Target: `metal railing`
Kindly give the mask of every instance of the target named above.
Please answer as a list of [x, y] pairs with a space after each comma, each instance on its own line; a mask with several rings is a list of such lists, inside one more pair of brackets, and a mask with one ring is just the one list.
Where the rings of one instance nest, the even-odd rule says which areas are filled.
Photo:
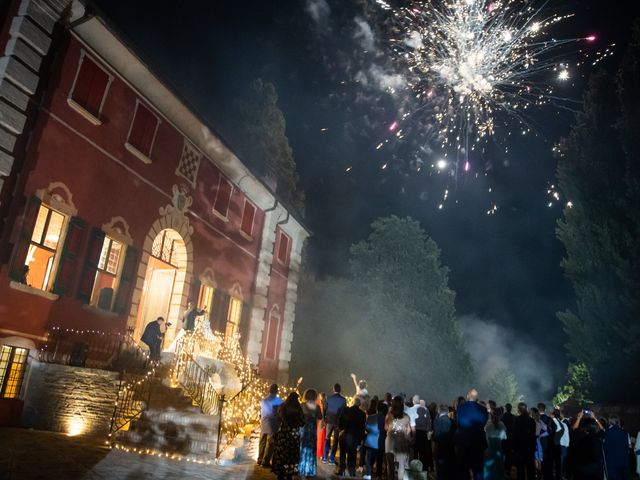
[[149, 405], [153, 387], [153, 380], [155, 373], [155, 369], [153, 368], [144, 375], [135, 375], [123, 373], [118, 387], [117, 396], [111, 421], [109, 437], [120, 430], [127, 430], [133, 421], [141, 417], [142, 413]]
[[124, 372], [123, 371], [143, 373], [149, 369], [149, 356], [147, 352], [141, 349], [133, 339], [130, 333], [103, 332], [92, 330], [82, 330], [57, 327], [52, 327], [47, 334], [47, 340], [40, 350], [38, 359], [43, 362]]
[[211, 372], [207, 369], [200, 366], [190, 354], [186, 354], [186, 358], [180, 373], [177, 378], [179, 384], [183, 387], [184, 391], [205, 414], [219, 414], [222, 395], [218, 393], [212, 383], [211, 376]]

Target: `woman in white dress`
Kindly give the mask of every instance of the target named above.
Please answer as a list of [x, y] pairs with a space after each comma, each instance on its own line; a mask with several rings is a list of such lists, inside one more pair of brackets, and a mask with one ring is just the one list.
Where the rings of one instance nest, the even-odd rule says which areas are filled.
[[397, 396], [393, 398], [391, 406], [385, 420], [385, 429], [387, 433], [385, 444], [388, 480], [403, 480], [405, 469], [407, 468], [410, 450], [410, 436], [411, 432], [409, 416], [404, 413], [404, 402], [402, 397]]

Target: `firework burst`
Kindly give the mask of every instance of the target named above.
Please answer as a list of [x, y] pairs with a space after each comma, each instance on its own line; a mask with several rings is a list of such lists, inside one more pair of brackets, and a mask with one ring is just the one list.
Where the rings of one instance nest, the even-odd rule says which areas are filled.
[[[410, 5], [393, 11], [395, 36], [391, 40], [394, 59], [406, 72], [407, 83], [414, 95], [416, 105], [413, 114], [423, 111], [432, 115], [437, 125], [437, 139], [446, 155], [454, 147], [457, 156], [456, 167], [464, 164], [464, 171], [469, 170], [469, 153], [484, 138], [492, 135], [498, 125], [511, 126], [514, 118], [520, 132], [529, 132], [528, 108], [560, 100], [554, 93], [554, 83], [571, 79], [571, 72], [567, 63], [560, 63], [567, 52], [562, 49], [578, 41], [595, 41], [592, 35], [583, 38], [555, 39], [548, 32], [550, 27], [573, 15], [545, 14], [546, 1], [535, 7], [535, 1], [519, 0], [445, 0], [421, 1], [415, 0]], [[386, 9], [391, 9], [387, 3], [379, 0], [378, 4]]]

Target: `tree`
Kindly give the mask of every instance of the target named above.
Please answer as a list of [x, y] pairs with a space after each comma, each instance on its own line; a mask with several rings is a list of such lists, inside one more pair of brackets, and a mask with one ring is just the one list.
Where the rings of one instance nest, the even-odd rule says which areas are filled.
[[568, 368], [566, 377], [565, 384], [559, 387], [558, 391], [553, 399], [554, 406], [558, 406], [570, 399], [574, 400], [583, 405], [592, 403], [591, 397], [592, 381], [591, 375], [587, 366], [581, 362], [576, 364], [570, 364]]
[[470, 360], [455, 320], [454, 293], [448, 286], [448, 270], [441, 264], [439, 249], [414, 220], [392, 216], [376, 220], [372, 225], [372, 232], [368, 239], [353, 246], [351, 250], [351, 278], [319, 281], [304, 279], [300, 286], [293, 357], [294, 369], [316, 384], [330, 386], [336, 381], [347, 381], [347, 375], [352, 371], [369, 380], [372, 392], [399, 391], [425, 394], [431, 399], [449, 400], [468, 388], [472, 371]]
[[576, 297], [576, 307], [557, 314], [569, 336], [568, 350], [571, 357], [587, 366], [598, 389], [593, 393], [597, 400], [628, 401], [640, 398], [640, 259], [640, 170], [636, 137], [640, 111], [640, 96], [634, 83], [640, 75], [640, 28], [636, 25], [634, 40], [630, 46], [617, 77], [600, 72], [591, 78], [584, 102], [584, 107], [569, 135], [560, 142], [557, 175], [560, 188], [571, 203], [564, 209], [564, 218], [558, 222], [557, 235], [567, 249], [562, 265], [573, 286]]
[[234, 104], [235, 125], [231, 132], [236, 149], [240, 154], [242, 159], [246, 161], [263, 177], [273, 177], [276, 181], [276, 192], [300, 213], [304, 214], [304, 194], [298, 185], [299, 181], [292, 149], [286, 135], [286, 124], [284, 115], [278, 105], [278, 95], [273, 84], [264, 82], [260, 79], [256, 79], [249, 84], [241, 97]]
[[487, 387], [489, 398], [497, 402], [498, 405], [504, 405], [508, 403], [515, 405], [523, 401], [523, 396], [518, 393], [518, 384], [515, 375], [507, 366], [496, 371], [493, 377], [487, 382]]

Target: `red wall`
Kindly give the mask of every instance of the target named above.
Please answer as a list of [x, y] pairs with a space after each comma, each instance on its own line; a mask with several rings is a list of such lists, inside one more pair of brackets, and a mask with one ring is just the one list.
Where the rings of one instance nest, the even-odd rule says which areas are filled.
[[[86, 221], [89, 227], [100, 227], [116, 216], [121, 216], [128, 222], [135, 247], [141, 252], [144, 241], [153, 223], [160, 218], [159, 209], [171, 203], [170, 198], [173, 184], [189, 184], [175, 174], [183, 147], [183, 136], [162, 116], [151, 154], [152, 164], [145, 164], [124, 148], [137, 99], [144, 100], [116, 75], [108, 90], [100, 118], [104, 124], [95, 126], [69, 106], [67, 100], [76, 74], [82, 46], [72, 37], [61, 65], [59, 81], [52, 89], [49, 112], [41, 111], [29, 156], [36, 166], [29, 176], [24, 194], [26, 198], [55, 181], [64, 183], [70, 189], [79, 217]], [[228, 214], [229, 221], [225, 222], [212, 213], [220, 171], [204, 156], [201, 161], [195, 188], [188, 187], [194, 202], [191, 208], [204, 222], [189, 214], [189, 219], [193, 227], [194, 275], [199, 275], [207, 266], [213, 269], [220, 288], [228, 291], [235, 282], [240, 284], [246, 301], [250, 300], [256, 271], [256, 258], [260, 243], [264, 213], [256, 210], [253, 240], [246, 240], [239, 232], [245, 195], [234, 187]], [[80, 328], [122, 330], [126, 323], [126, 316], [108, 316], [88, 310], [71, 296], [53, 301], [8, 288], [7, 269], [5, 265], [0, 276], [0, 327], [42, 336], [47, 325], [60, 325]], [[125, 165], [119, 165], [110, 156], [119, 160]]]

